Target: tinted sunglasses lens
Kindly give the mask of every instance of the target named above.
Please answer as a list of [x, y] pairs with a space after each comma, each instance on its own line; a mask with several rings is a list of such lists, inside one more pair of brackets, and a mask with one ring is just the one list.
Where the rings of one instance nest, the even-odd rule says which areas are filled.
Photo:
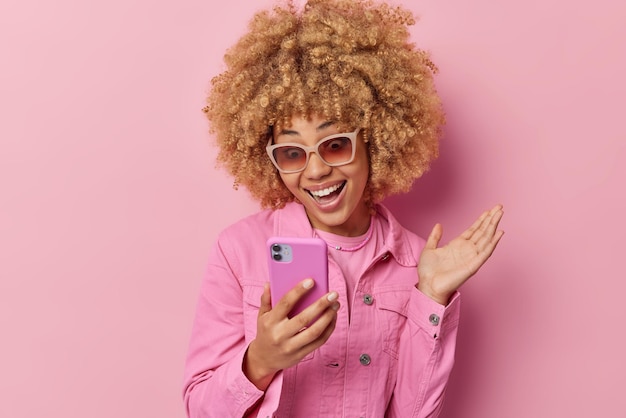
[[281, 170], [290, 171], [302, 169], [306, 164], [307, 154], [305, 150], [299, 147], [293, 146], [284, 146], [282, 147], [278, 147], [273, 150], [273, 156], [277, 164]]
[[339, 164], [348, 162], [352, 157], [352, 142], [350, 138], [344, 136], [340, 137], [331, 138], [319, 144], [318, 150], [319, 154], [324, 161], [329, 164]]

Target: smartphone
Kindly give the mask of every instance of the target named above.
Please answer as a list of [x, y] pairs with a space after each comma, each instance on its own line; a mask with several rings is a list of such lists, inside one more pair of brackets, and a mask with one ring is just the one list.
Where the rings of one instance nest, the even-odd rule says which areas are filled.
[[276, 304], [285, 294], [303, 280], [309, 278], [313, 279], [315, 284], [297, 303], [288, 315], [289, 319], [296, 315], [328, 292], [328, 268], [327, 247], [326, 242], [319, 238], [271, 237], [267, 242], [268, 263], [272, 306]]

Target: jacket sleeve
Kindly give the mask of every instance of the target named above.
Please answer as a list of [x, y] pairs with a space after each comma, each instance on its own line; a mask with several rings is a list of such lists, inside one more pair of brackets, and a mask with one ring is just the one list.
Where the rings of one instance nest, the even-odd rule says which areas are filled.
[[[223, 242], [218, 241], [211, 254], [206, 274], [202, 284], [191, 335], [190, 344], [184, 374], [184, 387], [183, 396], [187, 414], [189, 418], [232, 417], [256, 416], [258, 410], [266, 410], [270, 413], [277, 408], [282, 382], [282, 373], [278, 374], [268, 389], [264, 392], [255, 387], [247, 378], [242, 371], [243, 360], [248, 344], [245, 339], [243, 303], [243, 290], [235, 272], [228, 260], [233, 258], [225, 254]], [[247, 411], [256, 411], [246, 416]]]
[[400, 336], [398, 377], [394, 392], [386, 416], [390, 418], [412, 417], [417, 418], [433, 418], [438, 417], [442, 409], [445, 390], [454, 362], [460, 307], [460, 295], [456, 292], [447, 306], [441, 306], [416, 289], [411, 294], [407, 308], [407, 323]]

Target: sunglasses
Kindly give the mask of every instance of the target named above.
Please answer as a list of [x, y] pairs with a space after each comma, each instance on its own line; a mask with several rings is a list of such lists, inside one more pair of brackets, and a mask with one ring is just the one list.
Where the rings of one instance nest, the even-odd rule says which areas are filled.
[[356, 144], [356, 140], [359, 130], [358, 129], [351, 133], [342, 133], [330, 135], [321, 139], [314, 146], [310, 147], [295, 143], [284, 143], [272, 145], [272, 138], [269, 139], [266, 149], [271, 161], [278, 170], [283, 173], [296, 173], [304, 170], [308, 163], [310, 152], [315, 153], [326, 165], [334, 167], [349, 164], [354, 160]]

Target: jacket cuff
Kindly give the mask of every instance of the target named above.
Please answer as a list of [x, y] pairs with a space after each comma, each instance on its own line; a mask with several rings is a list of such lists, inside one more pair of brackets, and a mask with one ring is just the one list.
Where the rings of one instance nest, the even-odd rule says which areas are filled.
[[280, 398], [282, 390], [283, 376], [283, 371], [277, 372], [272, 381], [265, 392], [257, 388], [247, 377], [243, 371], [243, 363], [248, 347], [247, 345], [232, 361], [228, 363], [226, 373], [235, 377], [228, 388], [232, 399], [237, 405], [241, 415], [244, 416], [245, 412], [253, 406], [263, 397], [263, 401], [258, 410], [258, 416], [268, 417], [272, 417], [278, 408]]
[[460, 312], [460, 294], [458, 291], [453, 294], [447, 306], [444, 306], [436, 302], [417, 289], [412, 293], [407, 315], [409, 319], [416, 323], [420, 328], [424, 330], [435, 339], [441, 338], [449, 330], [458, 327]]
[[243, 416], [248, 409], [250, 408], [263, 396], [264, 392], [260, 390], [252, 383], [248, 379], [243, 372], [242, 367], [243, 363], [243, 359], [247, 350], [247, 345], [244, 349], [240, 350], [232, 360], [223, 365], [223, 369], [224, 376], [231, 376], [228, 382], [226, 389], [228, 395], [225, 401], [230, 400], [237, 411], [238, 415]]

